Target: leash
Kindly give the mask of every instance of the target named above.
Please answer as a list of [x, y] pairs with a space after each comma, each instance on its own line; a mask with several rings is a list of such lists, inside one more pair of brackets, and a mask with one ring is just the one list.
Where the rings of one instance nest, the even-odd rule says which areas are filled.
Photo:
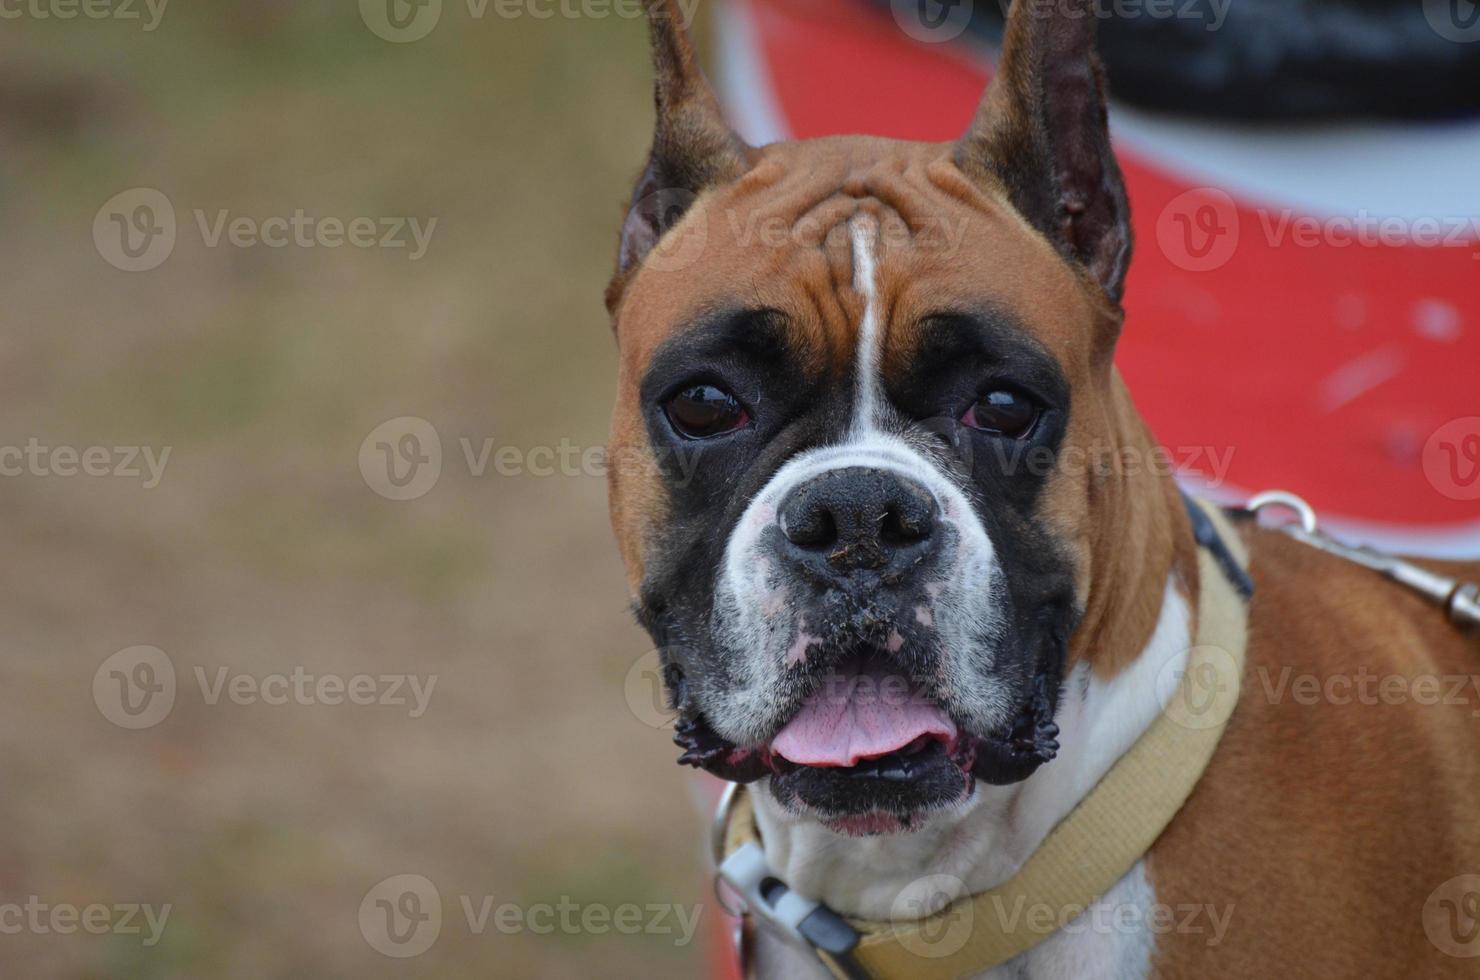
[[1351, 546], [1335, 540], [1319, 529], [1314, 509], [1303, 499], [1286, 491], [1275, 490], [1261, 493], [1251, 499], [1246, 509], [1251, 515], [1276, 506], [1293, 510], [1299, 520], [1295, 523], [1279, 526], [1278, 530], [1307, 545], [1373, 570], [1417, 593], [1430, 602], [1440, 607], [1454, 624], [1461, 627], [1480, 626], [1480, 584], [1458, 580], [1428, 570], [1397, 557], [1366, 546]]
[[[742, 919], [736, 938], [743, 973], [748, 964], [745, 919], [761, 925], [814, 956], [837, 980], [947, 980], [972, 975], [1013, 959], [1056, 931], [1065, 911], [1083, 910], [1109, 890], [1140, 860], [1179, 810], [1204, 772], [1239, 698], [1247, 639], [1248, 557], [1222, 512], [1203, 502], [1186, 499], [1199, 545], [1200, 590], [1195, 638], [1180, 683], [1163, 712], [1078, 805], [1048, 835], [1015, 876], [995, 889], [959, 899], [925, 919], [878, 922], [848, 918], [794, 891], [769, 868], [748, 792], [738, 784], [728, 787], [716, 815], [712, 840], [717, 868], [716, 891], [722, 906]], [[1052, 908], [1051, 922], [1013, 910]], [[738, 896], [739, 906], [728, 905], [721, 884]]]

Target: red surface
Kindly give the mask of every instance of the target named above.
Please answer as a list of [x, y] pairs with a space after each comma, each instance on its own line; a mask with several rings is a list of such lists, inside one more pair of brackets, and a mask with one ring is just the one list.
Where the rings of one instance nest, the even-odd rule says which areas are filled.
[[[1121, 147], [1121, 160], [1130, 193], [1138, 246], [1128, 285], [1126, 327], [1118, 362], [1149, 424], [1177, 459], [1186, 460], [1197, 446], [1232, 454], [1225, 492], [1279, 487], [1302, 493], [1326, 516], [1383, 525], [1394, 536], [1468, 526], [1472, 543], [1480, 513], [1480, 330], [1480, 242], [1459, 249], [1402, 244], [1296, 247], [1273, 243], [1255, 202], [1221, 198], [1181, 198], [1201, 185]], [[857, 0], [729, 0], [747, 5], [759, 30], [762, 61], [789, 135], [798, 138], [844, 133], [869, 133], [908, 139], [949, 140], [964, 131], [988, 78], [986, 69], [948, 45], [919, 45], [898, 30], [887, 13], [872, 13]], [[739, 980], [731, 950], [732, 919], [711, 915], [713, 976]], [[1215, 249], [1201, 264], [1194, 252], [1207, 244], [1203, 234], [1184, 235], [1185, 223], [1214, 219]], [[1218, 242], [1231, 242], [1237, 228], [1237, 247], [1219, 263]], [[1427, 308], [1429, 331], [1417, 329]]]
[[878, 17], [854, 0], [765, 0], [749, 3], [762, 36], [764, 60], [793, 138], [853, 133], [872, 134], [904, 139], [943, 140], [959, 135], [970, 121], [986, 79], [980, 67], [957, 55], [950, 46], [915, 44], [899, 31], [886, 9]]
[[[1202, 446], [1232, 454], [1228, 482], [1245, 490], [1279, 486], [1302, 493], [1326, 515], [1433, 531], [1480, 521], [1480, 478], [1462, 458], [1458, 476], [1475, 478], [1439, 493], [1424, 466], [1424, 446], [1440, 427], [1454, 419], [1480, 415], [1480, 355], [1473, 335], [1480, 330], [1480, 242], [1463, 248], [1398, 245], [1275, 245], [1265, 227], [1275, 218], [1244, 201], [1203, 209], [1231, 236], [1236, 221], [1238, 245], [1224, 265], [1198, 272], [1174, 213], [1162, 215], [1178, 196], [1200, 185], [1121, 148], [1121, 156], [1133, 207], [1138, 246], [1128, 285], [1126, 330], [1118, 363], [1152, 428], [1180, 461]], [[746, 0], [758, 26], [770, 82], [791, 137], [863, 132], [903, 138], [949, 139], [963, 132], [989, 76], [951, 45], [917, 44], [898, 30], [886, 10], [875, 13], [854, 0]], [[1430, 469], [1474, 444], [1449, 441], [1453, 449], [1429, 443]], [[1415, 327], [1425, 308], [1440, 324], [1427, 335]], [[1456, 432], [1462, 438], [1480, 430], [1478, 421]], [[1193, 247], [1202, 245], [1203, 232], [1193, 230]], [[1195, 220], [1200, 201], [1185, 208]], [[1348, 384], [1349, 401], [1336, 393]]]

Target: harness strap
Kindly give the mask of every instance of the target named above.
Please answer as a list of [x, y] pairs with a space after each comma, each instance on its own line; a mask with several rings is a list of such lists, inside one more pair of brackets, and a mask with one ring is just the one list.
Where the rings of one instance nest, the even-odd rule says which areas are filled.
[[1254, 589], [1253, 582], [1246, 568], [1247, 561], [1241, 559], [1233, 552], [1211, 516], [1212, 512], [1184, 491], [1182, 495], [1197, 544], [1213, 556], [1222, 572], [1245, 600], [1252, 598]]
[[[1190, 795], [1215, 750], [1239, 697], [1247, 638], [1248, 556], [1222, 514], [1208, 504], [1187, 498], [1199, 544], [1199, 597], [1194, 645], [1161, 714], [1080, 803], [1051, 832], [1011, 879], [989, 891], [959, 899], [924, 919], [879, 922], [839, 917], [820, 903], [800, 899], [767, 867], [752, 802], [742, 786], [731, 787], [720, 812], [720, 877], [744, 898], [748, 917], [812, 951], [833, 975], [844, 980], [948, 980], [977, 974], [1023, 954], [1101, 897], [1144, 856]], [[1053, 909], [1049, 923], [1023, 911], [1038, 908]], [[836, 928], [840, 921], [853, 935]]]

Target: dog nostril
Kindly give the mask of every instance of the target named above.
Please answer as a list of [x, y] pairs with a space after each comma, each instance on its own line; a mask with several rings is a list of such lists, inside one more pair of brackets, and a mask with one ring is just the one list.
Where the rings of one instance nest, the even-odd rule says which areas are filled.
[[784, 519], [782, 523], [782, 531], [790, 542], [801, 547], [814, 548], [822, 548], [829, 547], [838, 541], [837, 523], [829, 510], [814, 510], [799, 520]]
[[819, 496], [818, 487], [804, 486], [795, 491], [783, 504], [781, 511], [781, 529], [784, 535], [792, 544], [806, 548], [829, 548], [838, 541], [839, 534], [836, 519], [830, 507]]
[[920, 543], [929, 539], [934, 533], [938, 508], [935, 497], [924, 487], [911, 481], [899, 481], [884, 502], [885, 509], [880, 528], [880, 539], [886, 546], [901, 547]]
[[880, 538], [885, 545], [901, 546], [916, 543], [929, 537], [933, 529], [933, 517], [929, 510], [890, 506], [881, 519]]

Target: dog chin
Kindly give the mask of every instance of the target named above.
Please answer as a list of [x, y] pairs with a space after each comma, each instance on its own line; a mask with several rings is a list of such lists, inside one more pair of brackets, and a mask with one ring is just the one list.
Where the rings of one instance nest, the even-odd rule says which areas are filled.
[[778, 757], [774, 759], [769, 791], [777, 801], [797, 816], [815, 819], [837, 833], [855, 837], [914, 832], [922, 827], [929, 814], [962, 805], [970, 798], [976, 781], [971, 769], [974, 758], [967, 739], [958, 739], [954, 746], [933, 738], [921, 744], [847, 767], [800, 766]]

